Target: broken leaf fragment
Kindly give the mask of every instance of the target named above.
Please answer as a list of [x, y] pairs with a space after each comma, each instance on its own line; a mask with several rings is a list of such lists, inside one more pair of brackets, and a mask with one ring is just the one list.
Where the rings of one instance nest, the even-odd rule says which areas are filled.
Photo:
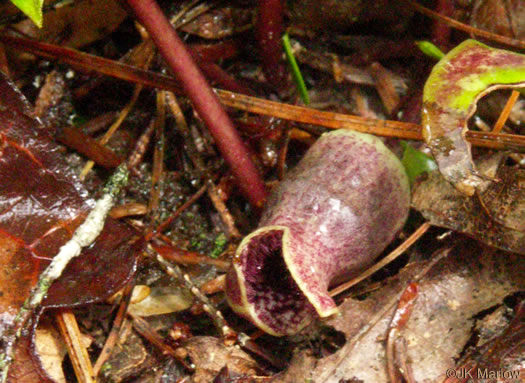
[[438, 163], [439, 168], [444, 177], [465, 195], [473, 195], [476, 190], [480, 188], [486, 177], [477, 172], [472, 159], [470, 144], [466, 141], [467, 121], [476, 109], [476, 102], [484, 95], [496, 89], [525, 87], [525, 55], [490, 47], [473, 40], [466, 40], [448, 53], [433, 69], [424, 87], [422, 121], [424, 137]]
[[421, 213], [432, 225], [442, 227], [463, 233], [491, 246], [525, 255], [525, 194], [522, 184], [525, 177], [525, 171], [517, 166], [507, 165], [504, 156], [497, 155], [479, 159], [478, 166], [483, 173], [498, 179], [499, 183], [490, 183], [486, 189], [480, 191], [479, 198], [471, 198], [461, 193], [451, 185], [437, 172], [431, 172], [426, 179], [417, 181], [414, 185], [412, 195], [412, 207]]

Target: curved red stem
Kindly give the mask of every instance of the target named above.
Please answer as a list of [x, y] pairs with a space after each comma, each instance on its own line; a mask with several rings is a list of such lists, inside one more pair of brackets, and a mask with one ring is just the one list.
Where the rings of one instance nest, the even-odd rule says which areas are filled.
[[248, 151], [212, 89], [192, 59], [190, 54], [165, 16], [155, 0], [128, 0], [129, 5], [135, 13], [137, 18], [146, 29], [155, 43], [164, 59], [175, 75], [181, 82], [186, 93], [191, 100], [197, 112], [207, 126], [225, 160], [229, 165], [243, 193], [254, 207], [261, 207], [265, 200], [266, 194], [263, 182], [249, 155]]
[[281, 38], [283, 34], [283, 7], [282, 0], [259, 0], [257, 26], [256, 31], [263, 71], [269, 83], [278, 90], [284, 89], [286, 85], [286, 68], [282, 60], [283, 49], [281, 43]]

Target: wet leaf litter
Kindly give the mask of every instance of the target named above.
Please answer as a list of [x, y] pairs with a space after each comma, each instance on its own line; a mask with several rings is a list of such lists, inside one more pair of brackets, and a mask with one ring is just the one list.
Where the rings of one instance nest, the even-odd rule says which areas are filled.
[[[250, 323], [249, 305], [233, 312], [228, 306], [245, 287], [241, 282], [233, 290], [229, 264], [238, 261], [252, 231], [290, 215], [293, 231], [301, 232], [307, 223], [301, 216], [315, 207], [316, 190], [332, 190], [346, 169], [368, 168], [369, 155], [343, 150], [352, 160], [341, 168], [324, 172], [324, 180], [289, 193], [289, 197], [305, 202], [280, 213], [273, 196], [262, 205], [239, 180], [224, 151], [221, 135], [208, 135], [207, 120], [198, 118], [181, 89], [168, 86], [171, 95], [101, 77], [95, 78], [77, 72], [65, 82], [67, 96], [59, 101], [48, 99], [51, 123], [44, 128], [35, 120], [32, 106], [7, 85], [4, 112], [10, 122], [2, 136], [5, 171], [5, 238], [7, 301], [12, 316], [24, 301], [10, 289], [18, 282], [27, 295], [43, 269], [87, 217], [114, 170], [83, 171], [84, 184], [76, 176], [87, 158], [112, 169], [138, 146], [143, 155], [130, 169], [130, 184], [116, 199], [117, 206], [98, 238], [66, 267], [25, 329], [16, 348], [11, 381], [90, 381], [90, 362], [101, 381], [158, 381], [179, 379], [193, 381], [368, 381], [444, 381], [446, 371], [474, 366], [481, 371], [517, 371], [522, 337], [523, 241], [520, 130], [522, 99], [499, 89], [500, 85], [518, 87], [520, 83], [502, 75], [492, 83], [481, 81], [477, 90], [491, 99], [474, 96], [465, 102], [478, 113], [461, 115], [461, 124], [451, 123], [449, 132], [435, 140], [435, 130], [428, 141], [440, 170], [428, 162], [429, 150], [415, 140], [402, 147], [393, 138], [384, 142], [399, 158], [404, 150], [412, 193], [410, 216], [388, 234], [394, 242], [382, 241], [367, 224], [356, 232], [364, 237], [350, 245], [337, 240], [348, 253], [369, 241], [380, 249], [356, 269], [348, 270], [341, 264], [323, 278], [323, 292], [341, 314], [326, 316], [313, 308], [303, 324], [281, 319], [279, 332], [294, 334], [278, 338], [263, 333]], [[352, 7], [333, 2], [322, 18], [317, 15], [315, 2], [294, 3], [282, 9], [282, 2], [273, 0], [264, 4], [184, 5], [174, 22], [184, 24], [185, 41], [205, 74], [216, 86], [258, 97], [230, 96], [230, 117], [268, 190], [279, 196], [295, 178], [307, 185], [307, 175], [316, 165], [307, 152], [326, 137], [326, 128], [294, 122], [319, 120], [320, 125], [335, 127], [340, 116], [357, 128], [396, 137], [422, 139], [417, 109], [423, 85], [436, 58], [420, 56], [411, 39], [432, 36], [446, 55], [441, 65], [454, 65], [455, 52], [478, 44], [444, 29], [416, 28], [422, 17], [412, 10], [420, 8], [384, 2], [399, 17], [387, 19], [363, 5]], [[272, 45], [271, 33], [282, 34], [283, 25], [271, 26], [272, 22], [310, 31], [289, 30], [292, 50], [302, 45], [298, 61], [312, 103], [307, 107], [292, 106], [298, 101], [291, 82], [271, 80], [271, 73], [283, 73], [282, 47], [260, 50], [277, 59], [246, 59], [246, 45], [257, 28], [255, 38]], [[44, 334], [54, 327], [49, 318], [62, 323], [68, 309], [76, 319], [78, 330], [61, 328], [58, 340], [79, 339], [48, 353]], [[301, 274], [287, 275], [287, 260], [261, 242], [274, 268], [265, 278], [272, 288]], [[382, 188], [389, 183], [383, 173], [368, 192], [379, 194], [372, 202], [364, 197], [352, 214], [378, 210], [393, 196]], [[451, 162], [440, 144], [457, 132], [475, 145], [459, 151], [467, 160]], [[404, 33], [409, 45], [370, 29], [370, 36], [357, 36], [349, 25], [373, 26], [381, 23]], [[345, 282], [368, 267], [376, 256], [389, 264], [348, 291]], [[150, 61], [153, 50], [141, 49], [142, 55], [129, 55], [130, 65], [157, 72], [163, 68], [160, 60]], [[469, 5], [461, 4], [448, 9], [440, 3], [436, 11], [469, 22]], [[33, 101], [30, 77], [17, 67], [12, 76]], [[480, 23], [482, 5], [472, 4], [472, 23], [490, 30], [491, 25]], [[117, 59], [124, 52], [112, 50], [105, 40], [105, 52], [91, 46], [91, 52]], [[115, 136], [104, 149], [97, 141], [110, 124]], [[110, 39], [134, 35], [127, 20]], [[312, 25], [323, 24], [331, 34], [329, 45], [317, 44], [317, 38], [328, 36]], [[75, 52], [57, 46], [53, 58], [77, 57]], [[512, 48], [481, 51], [515, 58]], [[277, 100], [282, 120], [274, 117], [267, 99]], [[506, 148], [509, 152], [476, 148], [475, 137], [490, 147]], [[46, 362], [53, 359], [64, 374], [57, 374]], [[107, 88], [126, 96], [120, 100], [103, 91]], [[454, 93], [427, 83], [432, 92]], [[450, 176], [465, 173], [466, 168], [477, 179]], [[345, 222], [337, 223], [335, 232], [348, 230]], [[446, 170], [450, 162], [460, 167], [460, 172]], [[71, 125], [73, 109], [82, 120]], [[384, 213], [373, 222], [390, 223]], [[468, 79], [470, 66], [463, 66], [461, 75]], [[23, 218], [26, 210], [37, 212], [36, 217]], [[330, 254], [313, 246], [308, 252]], [[306, 235], [303, 241], [315, 243], [315, 236]], [[83, 334], [92, 340], [81, 346]], [[435, 122], [423, 113], [428, 126]], [[390, 119], [407, 117], [409, 123]]]

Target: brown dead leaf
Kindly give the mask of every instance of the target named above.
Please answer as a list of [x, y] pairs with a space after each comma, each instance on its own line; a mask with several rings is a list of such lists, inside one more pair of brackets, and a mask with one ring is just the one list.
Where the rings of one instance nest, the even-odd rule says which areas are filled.
[[485, 160], [479, 164], [480, 171], [492, 173], [500, 182], [489, 184], [479, 196], [468, 197], [459, 192], [452, 186], [437, 172], [428, 173], [428, 178], [419, 182], [414, 185], [412, 199], [412, 207], [421, 212], [426, 219], [433, 225], [450, 229], [464, 233], [492, 246], [522, 254], [525, 254], [525, 170], [518, 167], [506, 165], [501, 157], [492, 157]]
[[42, 367], [55, 382], [60, 383], [65, 383], [66, 379], [62, 367], [63, 360], [67, 353], [67, 348], [60, 334], [52, 324], [48, 323], [41, 323], [35, 334], [35, 343], [36, 349], [40, 357]]
[[[525, 287], [525, 264], [519, 261], [519, 255], [494, 250], [479, 246], [475, 241], [463, 241], [448, 257], [437, 263], [419, 283], [419, 291], [410, 319], [400, 333], [407, 343], [407, 356], [410, 361], [416, 382], [441, 382], [445, 377], [446, 369], [455, 367], [455, 362], [470, 338], [474, 322], [473, 317], [481, 312], [502, 302], [503, 298]], [[281, 376], [275, 378], [274, 383], [292, 382], [291, 373], [296, 370], [296, 378], [309, 379], [316, 383], [338, 383], [342, 380], [358, 379], [366, 383], [388, 383], [385, 359], [385, 348], [386, 336], [399, 295], [409, 281], [427, 266], [427, 262], [408, 265], [399, 275], [399, 280], [392, 281], [363, 301], [346, 300], [340, 307], [341, 315], [326, 322], [346, 335], [346, 344], [336, 353], [316, 361], [307, 351], [294, 358], [288, 371]], [[310, 368], [313, 362], [316, 368]]]
[[522, 40], [525, 36], [525, 3], [521, 0], [484, 0], [484, 1], [475, 1], [471, 16], [471, 22], [472, 26], [501, 35]]
[[114, 0], [82, 0], [75, 2], [74, 6], [69, 5], [58, 7], [53, 10], [44, 13], [43, 27], [39, 28], [29, 19], [24, 20], [15, 26], [16, 29], [25, 35], [41, 41], [54, 42], [60, 42], [61, 45], [72, 47], [81, 47], [98, 40], [117, 28], [120, 24], [127, 16], [126, 11]]
[[9, 369], [8, 382], [15, 383], [55, 383], [55, 381], [48, 377], [33, 353], [32, 345], [34, 340], [31, 336], [23, 336], [18, 343], [14, 354], [15, 364]]
[[207, 39], [220, 39], [231, 36], [237, 33], [243, 32], [252, 27], [254, 14], [252, 9], [247, 9], [231, 7], [222, 7], [224, 8], [214, 9], [199, 16], [187, 24], [181, 27], [182, 31]]
[[[517, 306], [515, 315], [511, 322], [497, 335], [484, 344], [473, 349], [464, 360], [459, 363], [455, 370], [458, 371], [465, 369], [470, 372], [472, 376], [485, 381], [495, 382], [516, 383], [523, 382], [525, 375], [525, 367], [523, 363], [523, 357], [525, 354], [525, 301], [521, 301]], [[485, 328], [480, 328], [481, 331], [488, 330]], [[472, 366], [467, 369], [465, 366]]]
[[119, 338], [119, 343], [114, 347], [111, 355], [103, 367], [100, 374], [100, 380], [103, 382], [110, 382], [119, 383], [127, 380], [133, 377], [140, 376], [144, 371], [149, 369], [158, 368], [158, 364], [154, 357], [148, 353], [145, 343], [142, 339], [136, 332], [132, 330], [132, 323], [129, 321], [125, 321], [122, 327]]
[[246, 353], [236, 346], [230, 347], [225, 346], [222, 340], [212, 337], [203, 336], [201, 337], [192, 337], [185, 346], [195, 367], [195, 372], [193, 379], [193, 383], [208, 383], [212, 381], [226, 365], [230, 373], [250, 376], [254, 375], [258, 369], [256, 362]]
[[[65, 163], [60, 148], [51, 139], [39, 123], [32, 117], [30, 105], [5, 77], [1, 75], [0, 80], [0, 209], [0, 336], [4, 338], [7, 330], [12, 325], [14, 317], [36, 283], [41, 272], [58, 252], [59, 248], [69, 240], [77, 226], [82, 222], [93, 204], [84, 187]], [[62, 275], [50, 288], [42, 304], [43, 307], [71, 307], [105, 299], [124, 285], [135, 272], [136, 260], [141, 244], [134, 238], [135, 232], [129, 227], [115, 220], [108, 219], [103, 231], [92, 246], [83, 251], [81, 255], [70, 262]], [[17, 371], [32, 363], [23, 359], [17, 359], [9, 371], [12, 376], [31, 376], [27, 371]], [[29, 357], [33, 352], [20, 350], [20, 356]], [[23, 338], [33, 339], [32, 333], [28, 332]], [[27, 343], [25, 339], [19, 344], [23, 349]], [[17, 382], [21, 381], [19, 377], [10, 379]]]
[[[42, 321], [39, 325], [35, 332], [35, 349], [41, 363], [43, 370], [58, 383], [66, 383], [66, 379], [62, 367], [62, 363], [67, 353], [67, 348], [65, 342], [56, 328], [50, 321]], [[93, 342], [91, 337], [82, 334], [81, 342], [86, 349]]]

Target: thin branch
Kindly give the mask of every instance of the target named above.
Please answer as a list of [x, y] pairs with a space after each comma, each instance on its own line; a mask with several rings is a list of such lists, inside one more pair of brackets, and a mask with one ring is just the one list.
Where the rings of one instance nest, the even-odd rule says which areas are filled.
[[60, 332], [65, 342], [75, 374], [79, 383], [95, 383], [95, 377], [92, 365], [87, 350], [82, 341], [82, 338], [75, 315], [70, 309], [59, 311], [56, 318]]
[[520, 94], [517, 90], [512, 90], [512, 92], [507, 101], [505, 106], [504, 107], [497, 120], [492, 131], [494, 133], [499, 133], [505, 124], [514, 105], [518, 98]]
[[401, 255], [421, 237], [431, 226], [428, 222], [425, 222], [408, 238], [399, 246], [384, 258], [366, 270], [355, 278], [347, 282], [346, 282], [329, 292], [330, 296], [335, 296], [347, 290], [351, 287], [365, 279], [391, 262]]
[[122, 298], [110, 331], [107, 337], [104, 345], [93, 367], [93, 376], [97, 378], [103, 365], [110, 357], [114, 347], [117, 343], [120, 331], [123, 323], [126, 316], [126, 312], [130, 303], [133, 289], [135, 285], [133, 280], [124, 287], [122, 294]]
[[[116, 131], [122, 124], [129, 114], [133, 108], [143, 87], [142, 85], [135, 86], [131, 100], [128, 103], [121, 111], [117, 119], [116, 120], [105, 133], [99, 142], [100, 145], [104, 145], [108, 143], [111, 138]], [[79, 176], [81, 180], [84, 180], [87, 175], [91, 170], [95, 163], [93, 160], [89, 160], [85, 165], [81, 172]]]
[[160, 90], [156, 94], [157, 114], [155, 121], [155, 142], [153, 158], [153, 166], [151, 178], [150, 197], [148, 204], [148, 212], [150, 225], [154, 223], [158, 218], [158, 208], [160, 203], [161, 193], [164, 187], [164, 158], [166, 143], [164, 133], [166, 117], [166, 91]]
[[229, 238], [240, 238], [241, 236], [235, 225], [235, 222], [225, 203], [218, 195], [217, 187], [212, 180], [212, 176], [206, 166], [201, 154], [197, 149], [195, 144], [192, 138], [186, 121], [174, 94], [171, 92], [167, 92], [167, 102], [177, 123], [177, 130], [182, 136], [190, 158], [206, 184], [209, 197], [220, 216], [221, 220], [225, 227]]
[[161, 255], [155, 251], [153, 247], [149, 247], [149, 249], [154, 251], [157, 262], [163, 267], [167, 274], [174, 278], [178, 281], [182, 282], [195, 298], [203, 305], [203, 309], [212, 320], [225, 341], [236, 339], [237, 335], [235, 331], [229, 327], [222, 314], [214, 305], [199, 289], [194, 283], [188, 274], [184, 273], [178, 266], [169, 262]]
[[177, 351], [174, 347], [169, 344], [165, 342], [164, 338], [159, 334], [150, 326], [148, 322], [139, 316], [134, 315], [131, 313], [127, 313], [133, 320], [133, 326], [135, 330], [163, 353], [171, 356], [184, 366], [187, 371], [192, 372], [194, 371], [194, 365], [188, 363]]
[[203, 195], [206, 190], [206, 185], [204, 185], [196, 192], [182, 205], [171, 215], [158, 225], [154, 233], [150, 234], [153, 236], [157, 233], [162, 233], [176, 218], [180, 216], [181, 213], [194, 203]]
[[[297, 122], [322, 126], [333, 129], [348, 129], [371, 134], [388, 137], [394, 137], [413, 140], [423, 140], [420, 125], [416, 124], [390, 120], [383, 120], [369, 119], [357, 116], [317, 110], [310, 108], [276, 102], [229, 92], [221, 90], [216, 90], [225, 105], [242, 110], [254, 113], [272, 116]], [[487, 132], [467, 131], [466, 135], [469, 142], [474, 145], [496, 149], [502, 149], [521, 152], [525, 151], [525, 137], [520, 135], [504, 134], [498, 134]]]

